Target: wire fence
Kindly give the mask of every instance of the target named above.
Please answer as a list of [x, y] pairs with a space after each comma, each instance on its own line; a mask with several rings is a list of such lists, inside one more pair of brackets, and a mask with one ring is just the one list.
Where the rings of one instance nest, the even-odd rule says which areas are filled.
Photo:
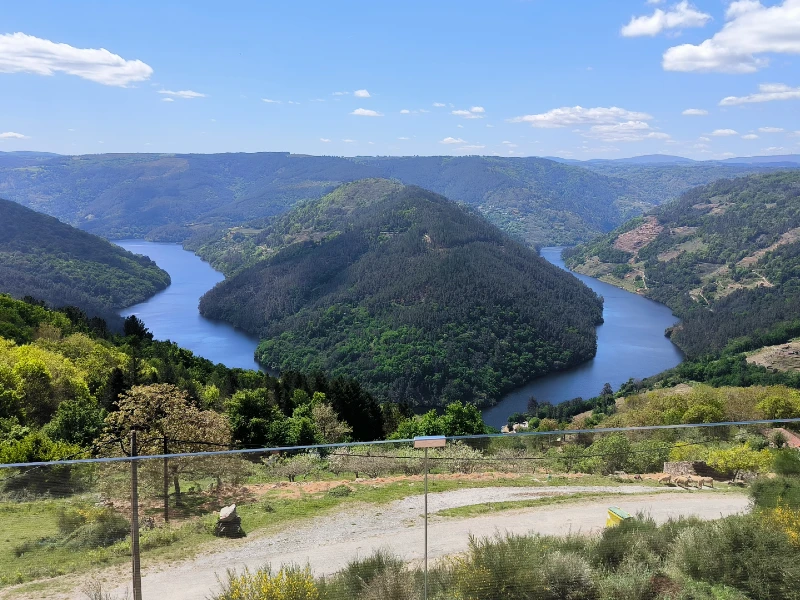
[[103, 458], [0, 465], [0, 598], [131, 599], [337, 599], [642, 598], [800, 598], [800, 452], [796, 435], [800, 419], [667, 426], [524, 432], [513, 434], [272, 448], [220, 449], [197, 453], [124, 456], [139, 445], [131, 439], [117, 440], [98, 450]]

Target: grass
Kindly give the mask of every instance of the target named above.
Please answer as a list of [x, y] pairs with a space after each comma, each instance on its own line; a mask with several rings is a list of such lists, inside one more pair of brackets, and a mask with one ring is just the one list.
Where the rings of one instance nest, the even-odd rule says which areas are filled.
[[[37, 546], [37, 541], [58, 535], [57, 516], [58, 509], [75, 501], [94, 502], [98, 499], [88, 494], [68, 499], [50, 499], [33, 501], [0, 503], [0, 519], [5, 523], [0, 539], [0, 588], [12, 585], [70, 574], [78, 574], [102, 567], [124, 563], [129, 560], [129, 541], [125, 540], [106, 548], [76, 549]], [[384, 483], [347, 481], [352, 493], [339, 496], [322, 491], [313, 493], [301, 492], [298, 498], [286, 498], [286, 491], [298, 488], [293, 486], [267, 490], [258, 500], [241, 504], [237, 508], [245, 530], [250, 537], [264, 535], [285, 529], [293, 523], [329, 514], [334, 511], [361, 504], [382, 505], [410, 496], [423, 494], [423, 483], [420, 476], [409, 480], [401, 480]], [[142, 566], [189, 558], [199, 552], [215, 548], [228, 548], [242, 541], [217, 540], [211, 533], [216, 517], [213, 512], [175, 525], [166, 530], [159, 528], [151, 532], [142, 532]], [[435, 475], [429, 479], [429, 492], [435, 493], [465, 488], [591, 485], [626, 485], [607, 477], [587, 476], [579, 478], [553, 477], [548, 481], [535, 476], [505, 477], [501, 474], [496, 479], [480, 480], [458, 479]], [[199, 503], [192, 492], [185, 492], [186, 503], [193, 507]], [[14, 550], [24, 544], [33, 549], [18, 557]], [[147, 512], [158, 512], [152, 508]]]
[[569, 495], [563, 495], [515, 501], [490, 502], [445, 509], [437, 512], [436, 515], [445, 517], [464, 518], [474, 517], [504, 511], [561, 504], [572, 504], [583, 500], [618, 497], [623, 494], [617, 494], [605, 492], [585, 492]]

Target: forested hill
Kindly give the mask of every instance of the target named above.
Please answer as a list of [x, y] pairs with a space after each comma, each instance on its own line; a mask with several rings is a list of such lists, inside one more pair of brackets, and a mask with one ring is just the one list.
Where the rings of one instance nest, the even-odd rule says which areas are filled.
[[[201, 299], [200, 309], [205, 316], [227, 320], [263, 338], [256, 355], [262, 363], [284, 370], [321, 370], [337, 375], [351, 375], [383, 398], [429, 405], [457, 399], [488, 404], [509, 389], [545, 373], [590, 359], [596, 351], [595, 327], [602, 319], [602, 301], [582, 283], [544, 260], [478, 216], [470, 214], [446, 198], [420, 188], [372, 180], [353, 183], [286, 216], [286, 224], [292, 223], [289, 245], [218, 285]], [[338, 221], [328, 217], [339, 213], [348, 215]]]
[[692, 357], [719, 351], [730, 344], [740, 349], [749, 349], [770, 343], [778, 343], [800, 333], [800, 171], [793, 170], [773, 174], [721, 181], [689, 191], [679, 199], [596, 240], [567, 252], [565, 261], [573, 269], [640, 292], [671, 307], [684, 321], [674, 332], [673, 340]]
[[148, 258], [133, 254], [105, 240], [65, 224], [52, 217], [41, 214], [10, 201], [0, 199], [0, 292], [18, 297], [33, 296], [55, 306], [74, 305], [95, 316], [114, 317], [116, 309], [142, 301], [169, 285], [169, 275]]

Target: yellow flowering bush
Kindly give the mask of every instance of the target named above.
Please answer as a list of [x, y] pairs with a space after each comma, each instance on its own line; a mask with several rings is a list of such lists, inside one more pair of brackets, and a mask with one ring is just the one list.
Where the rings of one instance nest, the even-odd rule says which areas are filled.
[[800, 548], [800, 510], [793, 509], [781, 503], [778, 507], [765, 511], [765, 518], [772, 526], [785, 532], [791, 544], [796, 547]]
[[273, 573], [271, 568], [268, 566], [253, 572], [246, 568], [241, 574], [232, 571], [228, 572], [227, 580], [221, 583], [223, 590], [220, 594], [214, 596], [212, 600], [319, 600], [320, 594], [309, 567], [302, 569], [296, 566], [282, 567], [277, 573]]

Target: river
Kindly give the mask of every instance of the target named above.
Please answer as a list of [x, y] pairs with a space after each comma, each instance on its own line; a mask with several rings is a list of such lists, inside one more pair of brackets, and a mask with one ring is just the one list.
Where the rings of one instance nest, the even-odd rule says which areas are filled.
[[[589, 277], [576, 275], [582, 281], [604, 298], [604, 324], [597, 328], [598, 350], [594, 359], [572, 369], [545, 376], [508, 394], [495, 406], [484, 411], [484, 419], [490, 426], [501, 427], [512, 412], [525, 412], [530, 396], [556, 403], [577, 397], [589, 398], [598, 395], [606, 381], [616, 389], [630, 378], [644, 378], [675, 366], [682, 361], [682, 354], [664, 335], [664, 330], [677, 321], [668, 307]], [[199, 298], [223, 279], [222, 275], [191, 252], [183, 250], [180, 245], [148, 242], [141, 240], [124, 240], [115, 242], [129, 251], [148, 256], [171, 275], [172, 283], [168, 288], [149, 299], [122, 312], [122, 317], [134, 314], [141, 319], [157, 339], [169, 339], [201, 356], [228, 366], [250, 369], [259, 368], [253, 356], [258, 340], [226, 323], [206, 319], [198, 313]], [[543, 248], [540, 253], [546, 260], [564, 269], [560, 248]]]

